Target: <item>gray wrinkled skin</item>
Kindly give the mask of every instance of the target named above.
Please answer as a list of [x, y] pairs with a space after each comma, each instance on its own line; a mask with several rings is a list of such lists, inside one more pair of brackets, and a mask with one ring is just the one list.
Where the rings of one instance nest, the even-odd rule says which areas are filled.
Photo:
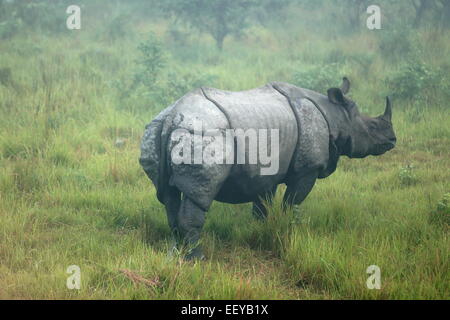
[[[148, 125], [142, 139], [140, 164], [157, 189], [157, 197], [166, 208], [169, 224], [178, 241], [192, 246], [187, 258], [202, 258], [201, 249], [197, 244], [207, 211], [214, 200], [229, 203], [240, 203], [253, 202], [253, 212], [256, 217], [265, 217], [267, 213], [260, 199], [270, 199], [279, 184], [286, 184], [287, 188], [284, 197], [285, 206], [290, 206], [301, 203], [311, 191], [316, 180], [327, 177], [335, 171], [340, 155], [352, 158], [361, 158], [371, 155], [380, 155], [395, 147], [396, 140], [391, 121], [392, 111], [388, 97], [385, 113], [379, 117], [371, 118], [360, 114], [355, 103], [345, 96], [351, 85], [345, 77], [342, 87], [328, 89], [327, 96], [285, 83], [275, 82], [260, 88], [239, 92], [231, 92], [208, 88], [203, 88], [192, 91], [164, 110]], [[279, 171], [273, 175], [260, 175], [260, 164], [236, 164], [236, 151], [233, 164], [175, 164], [171, 158], [171, 151], [187, 138], [195, 139], [194, 121], [203, 122], [203, 133], [215, 128], [223, 135], [227, 129], [279, 129]], [[211, 135], [206, 138], [210, 147], [218, 143], [217, 137]], [[181, 137], [174, 134], [176, 129], [185, 129], [185, 134]]]

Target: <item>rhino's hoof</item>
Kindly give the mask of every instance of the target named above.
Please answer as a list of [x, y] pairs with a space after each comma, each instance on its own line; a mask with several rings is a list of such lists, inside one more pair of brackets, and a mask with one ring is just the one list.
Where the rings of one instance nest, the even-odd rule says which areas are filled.
[[189, 253], [185, 255], [184, 259], [188, 261], [200, 261], [205, 260], [205, 257], [201, 249], [202, 248], [197, 247], [193, 249], [189, 251]]
[[172, 246], [168, 251], [168, 257], [171, 258], [179, 256], [180, 253], [176, 244]]

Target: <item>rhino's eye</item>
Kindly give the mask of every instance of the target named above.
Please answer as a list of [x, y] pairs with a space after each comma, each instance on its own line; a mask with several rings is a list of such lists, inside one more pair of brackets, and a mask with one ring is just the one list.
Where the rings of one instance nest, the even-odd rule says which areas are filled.
[[369, 125], [369, 128], [373, 130], [379, 129], [378, 128], [378, 127], [377, 123], [373, 122], [372, 121]]

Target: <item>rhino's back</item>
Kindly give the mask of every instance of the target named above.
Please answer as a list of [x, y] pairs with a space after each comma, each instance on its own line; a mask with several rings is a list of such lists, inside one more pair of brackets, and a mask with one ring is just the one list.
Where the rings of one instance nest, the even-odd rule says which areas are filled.
[[283, 133], [287, 136], [291, 133], [296, 133], [297, 128], [296, 119], [286, 98], [279, 94], [270, 84], [263, 87], [239, 92], [226, 91], [212, 88], [202, 88], [207, 99], [215, 103], [226, 115], [230, 122], [231, 128], [252, 129], [283, 129]]
[[[276, 175], [261, 175], [261, 165], [248, 163], [240, 165], [235, 164], [216, 199], [227, 202], [246, 202], [256, 195], [263, 193], [282, 181], [289, 169], [298, 139], [298, 130], [296, 118], [287, 99], [270, 85], [259, 88], [245, 91], [234, 92], [208, 88], [203, 88], [204, 96], [212, 102], [226, 115], [231, 128], [245, 131], [249, 129], [253, 130], [266, 129], [268, 136], [271, 129], [277, 130], [279, 137], [278, 141], [279, 149], [279, 154], [275, 155], [279, 161], [279, 168]], [[269, 137], [267, 147], [271, 156], [270, 143]], [[245, 151], [248, 152], [248, 144]]]

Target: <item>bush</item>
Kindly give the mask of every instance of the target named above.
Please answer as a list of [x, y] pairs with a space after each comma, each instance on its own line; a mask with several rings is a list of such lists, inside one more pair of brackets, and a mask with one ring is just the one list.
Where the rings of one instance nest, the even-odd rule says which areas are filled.
[[450, 83], [448, 74], [450, 70], [450, 66], [441, 66], [439, 69], [420, 61], [410, 60], [394, 72], [385, 80], [388, 87], [393, 92], [393, 96], [402, 99], [406, 99], [410, 100], [415, 99], [424, 100], [442, 93], [443, 92], [447, 94], [450, 90]]
[[168, 76], [166, 88], [164, 95], [169, 99], [168, 104], [179, 98], [188, 92], [196, 88], [208, 85], [209, 87], [215, 78], [214, 76], [209, 74], [204, 74], [206, 75], [190, 72], [185, 74], [179, 73], [169, 72]]
[[332, 49], [325, 57], [325, 61], [328, 63], [344, 63], [347, 61], [348, 55], [345, 54], [342, 50], [338, 49]]
[[387, 30], [379, 33], [380, 37], [379, 42], [379, 48], [383, 58], [388, 60], [392, 62], [403, 59], [407, 55], [409, 55], [418, 51], [411, 33], [407, 30], [397, 30]]
[[172, 44], [176, 46], [183, 47], [187, 46], [189, 44], [190, 36], [191, 38], [191, 33], [187, 31], [184, 31], [180, 29], [173, 25], [170, 25], [167, 31], [166, 30], [167, 37]]
[[32, 1], [9, 1], [2, 4], [3, 9], [0, 26], [0, 39], [7, 39], [12, 37], [23, 27], [28, 27], [34, 31], [45, 32], [61, 32], [67, 30], [65, 22], [66, 17], [63, 13], [65, 12], [65, 8], [61, 2], [53, 3], [41, 0], [36, 0]]
[[162, 44], [152, 32], [147, 41], [143, 42], [137, 47], [141, 54], [141, 58], [137, 62], [140, 70], [135, 74], [135, 82], [142, 84], [151, 90], [155, 85], [162, 71], [166, 65], [167, 59], [166, 54], [164, 51]]
[[120, 68], [121, 62], [119, 58], [109, 52], [105, 50], [97, 49], [91, 49], [80, 53], [79, 57], [81, 62], [86, 69], [89, 69], [93, 67], [97, 67], [103, 71], [108, 72], [114, 72]]
[[133, 34], [131, 30], [130, 22], [132, 17], [128, 14], [122, 13], [113, 18], [110, 22], [106, 24], [105, 29], [105, 37], [107, 41], [113, 42], [126, 36], [128, 37]]
[[166, 68], [172, 58], [166, 51], [161, 42], [152, 32], [147, 40], [139, 45], [140, 57], [136, 62], [137, 66], [136, 70], [133, 75], [127, 75], [111, 81], [111, 86], [115, 88], [119, 96], [118, 99], [121, 109], [125, 109], [139, 112], [148, 111], [156, 112], [162, 109], [193, 89], [206, 85], [211, 86], [215, 77], [208, 73], [204, 74], [190, 71], [185, 71], [180, 68]]
[[294, 84], [301, 87], [319, 92], [326, 92], [329, 88], [337, 86], [336, 81], [344, 76], [342, 65], [335, 63], [331, 63], [326, 65], [317, 65], [309, 67], [304, 68], [304, 70], [296, 72], [293, 77], [292, 82]]
[[7, 68], [0, 68], [0, 85], [7, 86], [13, 83], [12, 77], [12, 73], [10, 68], [6, 67]]
[[450, 193], [448, 193], [443, 196], [442, 200], [438, 202], [437, 209], [433, 212], [430, 215], [430, 222], [438, 225], [442, 225], [448, 227], [450, 224]]
[[22, 20], [14, 18], [10, 19], [0, 22], [0, 39], [5, 40], [10, 38], [14, 36], [15, 34], [20, 28], [22, 24]]
[[399, 175], [399, 178], [401, 185], [408, 186], [415, 184], [418, 180], [417, 177], [414, 172], [415, 166], [411, 164], [408, 164], [400, 169]]
[[66, 15], [60, 13], [65, 11], [65, 7], [60, 3], [49, 3], [46, 1], [30, 1], [25, 4], [17, 5], [18, 16], [23, 20], [24, 24], [34, 29], [35, 30], [51, 32], [61, 32], [67, 30], [65, 21]]

